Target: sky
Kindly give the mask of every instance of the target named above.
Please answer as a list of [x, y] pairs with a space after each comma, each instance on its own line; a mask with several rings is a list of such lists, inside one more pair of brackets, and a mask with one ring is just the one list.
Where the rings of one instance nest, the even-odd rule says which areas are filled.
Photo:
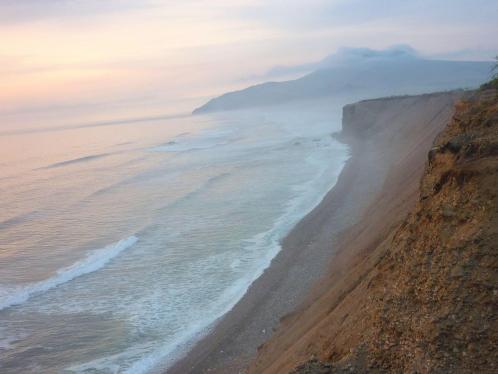
[[127, 109], [127, 115], [152, 115], [175, 111], [185, 99], [201, 102], [215, 95], [255, 83], [275, 66], [291, 66], [317, 61], [341, 47], [366, 47], [380, 49], [399, 44], [407, 44], [416, 49], [422, 56], [466, 60], [489, 60], [498, 53], [498, 0], [488, 0], [221, 0], [215, 1], [185, 0], [0, 0], [0, 120], [22, 114], [35, 116], [58, 112], [76, 113], [82, 110], [103, 114]]

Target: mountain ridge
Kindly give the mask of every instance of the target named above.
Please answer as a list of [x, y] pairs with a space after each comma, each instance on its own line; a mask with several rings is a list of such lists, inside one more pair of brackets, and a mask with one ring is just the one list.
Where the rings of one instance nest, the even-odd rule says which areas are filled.
[[330, 62], [325, 62], [324, 66], [300, 78], [280, 82], [272, 81], [254, 85], [240, 90], [229, 92], [214, 98], [194, 110], [193, 115], [219, 111], [243, 109], [261, 106], [277, 105], [298, 100], [308, 100], [320, 97], [335, 96], [355, 97], [354, 101], [391, 95], [418, 94], [462, 88], [475, 88], [489, 79], [493, 62], [432, 60], [420, 58], [414, 51], [397, 49], [380, 51], [352, 49], [346, 53], [339, 53], [328, 58]]

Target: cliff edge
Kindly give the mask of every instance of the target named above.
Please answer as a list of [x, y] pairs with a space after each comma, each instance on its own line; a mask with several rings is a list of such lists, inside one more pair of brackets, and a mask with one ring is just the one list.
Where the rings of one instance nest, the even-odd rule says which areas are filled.
[[[497, 86], [467, 96], [456, 105], [456, 112], [448, 125], [438, 136], [427, 157], [422, 177], [410, 175], [410, 170], [387, 179], [391, 192], [379, 197], [364, 214], [375, 216], [381, 206], [387, 214], [374, 220], [366, 218], [343, 235], [339, 253], [331, 267], [329, 276], [317, 286], [310, 301], [284, 320], [272, 338], [259, 349], [257, 358], [249, 369], [254, 373], [341, 373], [345, 372], [366, 373], [404, 372], [411, 373], [489, 373], [498, 371], [498, 96]], [[368, 114], [369, 107], [387, 105], [387, 101], [378, 101], [344, 108], [344, 136], [357, 136], [366, 130], [375, 133], [375, 127], [362, 128], [357, 120]], [[412, 188], [418, 186], [418, 200], [410, 204], [409, 196], [401, 197], [406, 189]], [[399, 140], [392, 134], [393, 145]]]

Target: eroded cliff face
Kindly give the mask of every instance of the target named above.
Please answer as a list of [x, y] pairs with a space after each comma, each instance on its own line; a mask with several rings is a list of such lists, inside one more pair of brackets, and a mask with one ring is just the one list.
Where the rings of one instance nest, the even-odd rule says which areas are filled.
[[[294, 369], [295, 373], [389, 372], [396, 373], [498, 373], [498, 90], [479, 91], [458, 104], [452, 121], [438, 137], [429, 153], [419, 190], [419, 200], [406, 218], [376, 242], [371, 242], [343, 264], [350, 269], [332, 282], [325, 282], [320, 296], [282, 328], [296, 330], [313, 319], [305, 333], [295, 334], [295, 341], [286, 345], [285, 352], [275, 348], [289, 332], [283, 332], [260, 351], [260, 356], [252, 367], [253, 372], [288, 372], [281, 358], [295, 363], [298, 357], [303, 363]], [[354, 124], [355, 116], [362, 114], [346, 107], [346, 120]], [[353, 125], [348, 131], [362, 131]]]
[[360, 315], [362, 334], [360, 341], [346, 354], [332, 342], [318, 354], [331, 364], [321, 364], [314, 360], [296, 370], [300, 373], [313, 372], [371, 371], [388, 372], [494, 372], [498, 371], [498, 330], [497, 326], [498, 300], [498, 101], [495, 91], [487, 91], [458, 104], [456, 113], [451, 123], [438, 137], [429, 158], [421, 184], [420, 199], [415, 209], [387, 241], [380, 245], [385, 248], [385, 255], [363, 281], [368, 291], [361, 309], [356, 312]]

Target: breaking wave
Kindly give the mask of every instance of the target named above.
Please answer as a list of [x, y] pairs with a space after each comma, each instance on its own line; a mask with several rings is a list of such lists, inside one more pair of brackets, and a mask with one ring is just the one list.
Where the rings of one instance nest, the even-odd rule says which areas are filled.
[[83, 259], [68, 267], [58, 270], [55, 275], [45, 280], [22, 286], [5, 287], [0, 287], [0, 310], [24, 303], [32, 297], [43, 293], [49, 290], [83, 275], [97, 271], [103, 267], [116, 256], [136, 243], [138, 239], [135, 235], [91, 252]]

